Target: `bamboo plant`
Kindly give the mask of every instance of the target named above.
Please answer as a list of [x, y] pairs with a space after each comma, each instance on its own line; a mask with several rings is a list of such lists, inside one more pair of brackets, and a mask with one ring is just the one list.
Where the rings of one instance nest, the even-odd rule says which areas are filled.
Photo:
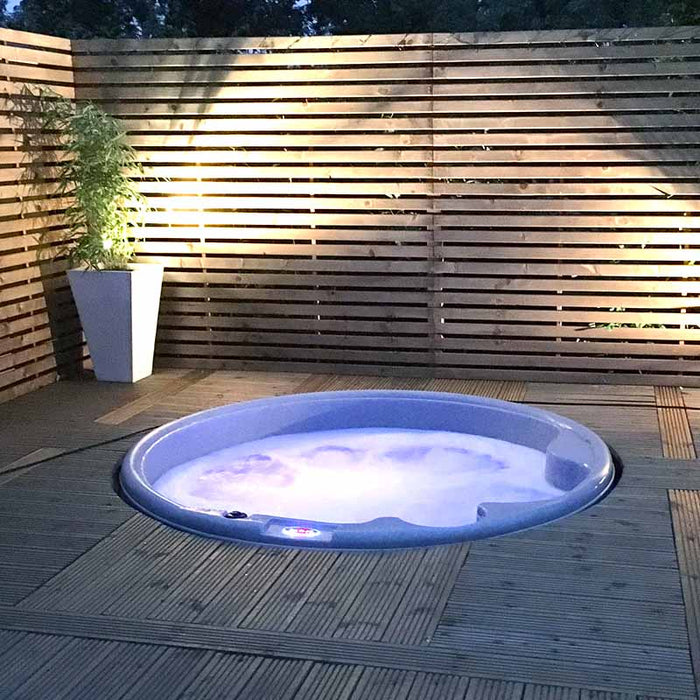
[[[143, 172], [135, 151], [127, 142], [127, 135], [119, 121], [92, 103], [78, 104], [47, 89], [36, 91], [27, 90], [23, 96], [25, 114], [31, 114], [32, 133], [38, 138], [49, 139], [52, 146], [63, 152], [64, 156], [53, 171], [52, 177], [56, 182], [55, 194], [70, 201], [65, 213], [68, 229], [63, 252], [68, 254], [71, 264], [93, 270], [125, 270], [134, 255], [136, 229], [142, 224], [147, 208], [146, 200], [139, 192], [132, 176]], [[28, 103], [32, 108], [27, 112]]]

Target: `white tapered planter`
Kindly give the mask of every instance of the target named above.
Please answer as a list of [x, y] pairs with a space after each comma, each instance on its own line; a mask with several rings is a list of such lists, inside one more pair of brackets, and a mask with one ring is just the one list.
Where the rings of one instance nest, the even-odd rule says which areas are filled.
[[124, 382], [135, 382], [152, 374], [154, 349], [163, 273], [163, 266], [155, 264], [131, 264], [128, 270], [121, 271], [69, 270], [68, 277], [92, 360], [96, 377], [101, 381]]

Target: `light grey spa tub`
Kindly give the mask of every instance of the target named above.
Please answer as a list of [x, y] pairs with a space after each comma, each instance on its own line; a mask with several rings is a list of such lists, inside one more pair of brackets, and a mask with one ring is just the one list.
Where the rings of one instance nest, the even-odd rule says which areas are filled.
[[[479, 397], [445, 393], [409, 391], [356, 391], [293, 395], [234, 404], [194, 414], [160, 427], [143, 438], [125, 455], [118, 478], [124, 497], [139, 510], [174, 527], [204, 536], [269, 544], [329, 548], [392, 548], [430, 545], [491, 537], [535, 527], [580, 511], [601, 499], [614, 483], [614, 466], [608, 447], [594, 432], [573, 421], [533, 407]], [[544, 453], [544, 478], [559, 491], [556, 497], [528, 502], [480, 502], [475, 519], [459, 526], [437, 527], [417, 525], [389, 514], [364, 522], [345, 522], [341, 506], [333, 522], [281, 516], [273, 512], [244, 513], [233, 510], [213, 511], [188, 507], [160, 494], [155, 484], [164, 474], [182, 464], [231, 447], [271, 437], [339, 430], [379, 428], [463, 433], [506, 441]]]

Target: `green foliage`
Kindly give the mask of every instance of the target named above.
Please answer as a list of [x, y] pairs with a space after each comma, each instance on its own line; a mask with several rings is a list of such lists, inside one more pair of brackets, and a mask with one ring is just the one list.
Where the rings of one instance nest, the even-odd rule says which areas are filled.
[[496, 31], [682, 25], [700, 23], [700, 3], [695, 0], [532, 0], [23, 0], [6, 21], [13, 28], [73, 38], [255, 36], [296, 35], [311, 33], [352, 34]]
[[333, 33], [360, 33], [452, 32], [530, 30], [649, 26], [690, 24], [700, 21], [697, 0], [627, 0], [623, 2], [616, 0], [435, 0], [431, 3], [420, 0], [311, 0], [308, 9], [318, 30]]
[[480, 3], [479, 0], [436, 0], [429, 2], [422, 0], [311, 0], [308, 8], [317, 31], [327, 32], [333, 34], [365, 34], [412, 33], [467, 30], [476, 26], [476, 20]]
[[69, 230], [65, 248], [73, 263], [80, 264], [90, 269], [124, 269], [132, 258], [134, 250], [133, 228], [140, 223], [147, 208], [145, 199], [138, 191], [135, 183], [129, 176], [129, 172], [141, 171], [141, 166], [133, 149], [128, 145], [125, 132], [118, 121], [91, 103], [76, 106], [69, 100], [47, 90], [25, 93], [24, 102], [31, 101], [33, 128], [43, 139], [46, 134], [55, 134], [54, 147], [63, 149], [67, 156], [57, 167], [55, 175], [57, 182], [56, 194], [71, 201], [66, 211]]
[[157, 2], [153, 0], [22, 0], [8, 21], [8, 25], [16, 29], [76, 39], [101, 37], [110, 38], [148, 36], [158, 27], [157, 10]]
[[680, 25], [700, 25], [700, 4], [695, 0], [673, 0], [668, 3], [667, 13], [672, 20], [668, 23]]
[[23, 0], [6, 23], [13, 28], [71, 38], [89, 38], [207, 36], [237, 36], [296, 35], [304, 33], [306, 13], [296, 0]]
[[159, 7], [161, 22], [159, 33], [163, 36], [192, 36], [197, 37], [299, 35], [303, 33], [305, 16], [303, 11], [297, 7], [297, 0], [160, 0]]

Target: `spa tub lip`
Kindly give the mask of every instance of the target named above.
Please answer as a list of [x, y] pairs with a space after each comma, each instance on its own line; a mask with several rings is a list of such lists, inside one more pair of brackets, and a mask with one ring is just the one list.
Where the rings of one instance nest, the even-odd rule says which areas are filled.
[[[202, 411], [182, 417], [157, 428], [138, 441], [124, 457], [119, 474], [122, 495], [135, 508], [174, 527], [201, 535], [239, 541], [246, 540], [254, 543], [342, 549], [363, 548], [371, 549], [439, 544], [491, 537], [531, 528], [565, 517], [584, 509], [603, 497], [613, 484], [614, 472], [611, 454], [602, 439], [589, 429], [572, 420], [532, 406], [512, 403], [496, 399], [452, 393], [402, 390], [354, 390], [295, 394], [236, 403]], [[555, 449], [551, 459], [557, 469], [562, 465], [563, 473], [582, 467], [587, 476], [574, 483], [564, 495], [550, 500], [525, 503], [484, 504], [486, 514], [474, 523], [455, 527], [432, 527], [415, 525], [393, 517], [383, 517], [361, 523], [326, 523], [273, 516], [254, 516], [239, 520], [225, 519], [218, 513], [210, 513], [188, 508], [168, 499], [157, 491], [148, 475], [148, 465], [168, 444], [205, 427], [247, 416], [255, 426], [265, 412], [300, 407], [345, 407], [374, 400], [401, 402], [405, 408], [415, 401], [423, 402], [424, 407], [451, 404], [465, 412], [481, 409], [477, 414], [532, 421], [547, 433], [545, 454], [549, 463], [551, 444], [574, 450], [573, 457]], [[291, 541], [282, 531], [295, 527], [320, 531], [321, 535]], [[430, 429], [417, 422], [411, 426], [387, 419], [393, 425], [349, 426], [344, 427], [390, 427], [413, 430]], [[182, 462], [238, 443], [233, 439], [211, 449], [202, 449], [201, 440], [197, 454], [178, 460]], [[242, 442], [304, 430], [266, 432], [263, 425], [256, 437], [237, 441]], [[489, 436], [510, 441], [506, 422], [503, 432]], [[325, 430], [339, 429], [335, 425]]]

